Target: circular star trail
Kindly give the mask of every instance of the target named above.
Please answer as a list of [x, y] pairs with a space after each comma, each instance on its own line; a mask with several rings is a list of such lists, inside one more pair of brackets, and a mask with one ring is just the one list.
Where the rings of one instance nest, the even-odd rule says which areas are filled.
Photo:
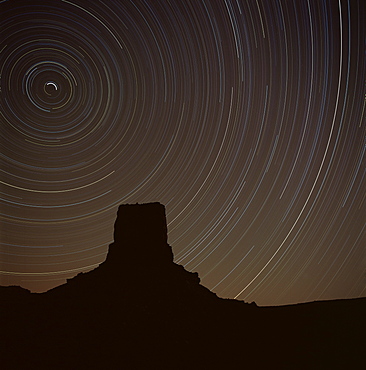
[[168, 1], [109, 0], [103, 1], [27, 1], [9, 0], [0, 2], [1, 20], [0, 70], [1, 166], [1, 232], [0, 281], [2, 285], [18, 284], [34, 291], [44, 291], [83, 271], [94, 269], [104, 260], [113, 236], [113, 226], [119, 204], [158, 201], [166, 205], [170, 243], [177, 263], [199, 273], [203, 284], [221, 296], [256, 302], [260, 305], [275, 305], [325, 299], [365, 296], [365, 95], [365, 5], [363, 1], [202, 0]]

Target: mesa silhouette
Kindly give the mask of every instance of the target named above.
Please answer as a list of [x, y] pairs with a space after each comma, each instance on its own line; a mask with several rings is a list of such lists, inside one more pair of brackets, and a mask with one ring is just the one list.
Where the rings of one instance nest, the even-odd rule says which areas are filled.
[[171, 248], [167, 242], [167, 230], [164, 206], [158, 203], [139, 205], [123, 205], [119, 207], [114, 232], [114, 242], [110, 246], [106, 261], [93, 271], [79, 274], [62, 285], [44, 293], [32, 293], [20, 287], [0, 287], [0, 367], [5, 370], [12, 369], [247, 369], [365, 369], [365, 323], [366, 299], [338, 300], [277, 307], [261, 307], [241, 301], [220, 298], [200, 284], [199, 274], [190, 272], [174, 262]]

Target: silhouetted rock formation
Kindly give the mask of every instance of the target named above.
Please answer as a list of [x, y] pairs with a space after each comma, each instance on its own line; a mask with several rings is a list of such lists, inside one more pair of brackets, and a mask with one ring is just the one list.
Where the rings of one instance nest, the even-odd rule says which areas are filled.
[[119, 266], [126, 265], [134, 269], [136, 265], [153, 266], [164, 268], [173, 262], [173, 254], [171, 249], [167, 242], [167, 231], [165, 211], [165, 207], [158, 203], [150, 203], [148, 204], [124, 205], [119, 208], [114, 230], [114, 242], [111, 246], [107, 258], [108, 263], [115, 263]]
[[139, 205], [124, 205], [119, 208], [115, 226], [114, 239], [105, 262], [91, 272], [79, 274], [63, 285], [41, 294], [33, 294], [19, 287], [0, 287], [0, 368], [5, 369], [204, 369], [244, 369], [253, 367], [260, 369], [351, 369], [366, 368], [364, 352], [366, 327], [365, 323], [366, 299], [330, 301], [279, 307], [259, 307], [239, 301], [219, 298], [200, 284], [198, 274], [189, 272], [173, 262], [173, 254], [167, 242], [167, 232], [164, 206], [158, 203]]

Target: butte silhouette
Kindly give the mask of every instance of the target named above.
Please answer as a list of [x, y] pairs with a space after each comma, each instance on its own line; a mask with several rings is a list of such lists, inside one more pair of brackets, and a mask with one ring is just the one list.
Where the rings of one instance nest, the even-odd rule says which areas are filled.
[[32, 293], [20, 287], [0, 287], [0, 369], [14, 369], [194, 369], [357, 369], [366, 368], [365, 352], [366, 346], [366, 299], [337, 300], [276, 307], [261, 307], [241, 301], [220, 298], [200, 284], [198, 275], [173, 262], [173, 253], [167, 242], [167, 230], [164, 206], [158, 203], [137, 205], [123, 205], [119, 207], [114, 232], [114, 242], [110, 246], [106, 260], [95, 270], [77, 275], [65, 284], [44, 293]]

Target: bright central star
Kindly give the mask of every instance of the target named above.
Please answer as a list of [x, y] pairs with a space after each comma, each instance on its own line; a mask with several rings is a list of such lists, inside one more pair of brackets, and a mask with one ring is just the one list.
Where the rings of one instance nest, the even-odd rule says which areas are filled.
[[53, 82], [47, 82], [46, 85], [49, 86], [47, 85], [52, 85], [55, 89], [56, 91], [58, 89], [57, 85]]

